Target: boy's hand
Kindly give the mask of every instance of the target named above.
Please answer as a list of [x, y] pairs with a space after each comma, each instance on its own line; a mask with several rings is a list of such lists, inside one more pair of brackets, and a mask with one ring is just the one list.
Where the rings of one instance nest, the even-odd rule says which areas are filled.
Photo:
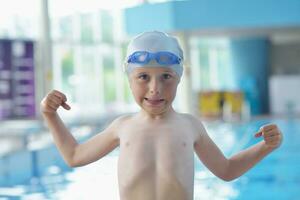
[[41, 109], [42, 113], [47, 114], [52, 114], [56, 113], [56, 112], [60, 105], [61, 106], [65, 109], [68, 110], [72, 109], [71, 108], [66, 102], [67, 100], [66, 96], [62, 93], [56, 90], [54, 90], [47, 94], [47, 95], [41, 102]]
[[273, 124], [269, 124], [269, 125], [262, 126], [259, 131], [255, 135], [256, 138], [263, 136], [265, 144], [269, 147], [275, 148], [280, 146], [280, 145], [282, 141], [282, 134], [277, 125]]

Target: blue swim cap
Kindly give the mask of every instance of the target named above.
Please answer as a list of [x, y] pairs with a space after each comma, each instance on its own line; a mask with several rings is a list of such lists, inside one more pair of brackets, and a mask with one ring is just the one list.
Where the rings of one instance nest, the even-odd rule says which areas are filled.
[[[175, 71], [178, 76], [181, 77], [183, 72], [183, 53], [182, 49], [179, 44], [177, 39], [163, 32], [155, 31], [151, 31], [149, 32], [145, 32], [136, 36], [136, 37], [132, 39], [128, 46], [127, 51], [127, 53], [125, 63], [125, 70], [129, 75], [135, 68], [144, 67], [166, 67], [171, 69]], [[129, 56], [138, 51], [144, 51], [152, 53], [161, 52], [169, 52], [178, 56], [181, 60], [182, 61], [178, 64], [168, 65], [160, 65], [157, 63], [154, 65], [145, 65], [134, 63], [127, 63]]]

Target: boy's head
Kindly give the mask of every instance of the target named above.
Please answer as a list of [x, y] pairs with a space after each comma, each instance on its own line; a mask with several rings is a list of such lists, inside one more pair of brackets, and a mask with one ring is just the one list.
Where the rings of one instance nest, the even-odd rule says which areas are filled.
[[183, 53], [177, 39], [162, 32], [155, 31], [151, 32], [146, 32], [135, 37], [130, 43], [128, 47], [125, 67], [129, 80], [131, 89], [136, 101], [143, 109], [152, 114], [160, 114], [165, 112], [171, 105], [176, 95], [177, 86], [183, 71]]
[[145, 67], [160, 67], [169, 68], [173, 70], [177, 74], [179, 78], [182, 76], [183, 70], [183, 52], [176, 38], [173, 37], [163, 32], [155, 31], [145, 32], [139, 35], [132, 39], [128, 46], [127, 50], [127, 54], [125, 62], [125, 70], [128, 75], [136, 68]]

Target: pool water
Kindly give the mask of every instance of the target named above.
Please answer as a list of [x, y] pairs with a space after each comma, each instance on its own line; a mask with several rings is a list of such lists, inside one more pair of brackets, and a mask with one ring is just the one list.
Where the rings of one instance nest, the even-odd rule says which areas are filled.
[[[230, 182], [225, 182], [217, 178], [207, 170], [195, 156], [195, 172], [194, 199], [209, 200], [263, 200], [267, 199], [278, 200], [296, 200], [300, 199], [300, 124], [300, 120], [276, 120], [266, 119], [253, 121], [243, 124], [232, 124], [217, 122], [206, 123], [205, 125], [209, 134], [227, 157], [262, 140], [254, 137], [254, 133], [264, 124], [269, 123], [277, 123], [284, 135], [284, 139], [281, 147], [268, 156], [240, 178]], [[45, 199], [72, 200], [94, 200], [98, 199], [113, 200], [118, 200], [117, 171], [117, 162], [118, 150], [115, 150], [101, 160], [86, 166], [74, 169], [70, 169], [61, 164], [61, 161], [51, 161], [56, 165], [48, 165], [44, 171], [37, 176], [21, 184], [14, 184], [10, 181], [2, 181], [0, 189], [0, 200], [41, 200]]]
[[[217, 144], [227, 156], [231, 155], [262, 140], [253, 137], [254, 133], [264, 124], [269, 123], [276, 123], [280, 128], [285, 136], [281, 147], [270, 154], [245, 174], [239, 178], [231, 182], [225, 182], [218, 179], [210, 173], [198, 162], [196, 166], [195, 185], [195, 199], [208, 199], [253, 200], [265, 200], [269, 199], [276, 200], [296, 200], [300, 199], [300, 137], [300, 120], [258, 120], [242, 125], [210, 124], [207, 128], [214, 140]], [[223, 136], [228, 133], [226, 137]], [[231, 134], [228, 134], [231, 130]], [[224, 138], [226, 142], [224, 144]]]

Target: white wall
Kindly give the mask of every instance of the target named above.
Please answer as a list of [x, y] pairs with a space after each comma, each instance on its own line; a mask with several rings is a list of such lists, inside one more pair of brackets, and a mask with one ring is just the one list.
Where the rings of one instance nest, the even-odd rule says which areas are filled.
[[300, 113], [300, 75], [279, 75], [277, 76], [272, 76], [269, 81], [270, 81], [269, 86], [270, 84], [270, 103], [271, 113], [274, 114], [287, 114], [291, 112], [295, 114], [296, 113]]

